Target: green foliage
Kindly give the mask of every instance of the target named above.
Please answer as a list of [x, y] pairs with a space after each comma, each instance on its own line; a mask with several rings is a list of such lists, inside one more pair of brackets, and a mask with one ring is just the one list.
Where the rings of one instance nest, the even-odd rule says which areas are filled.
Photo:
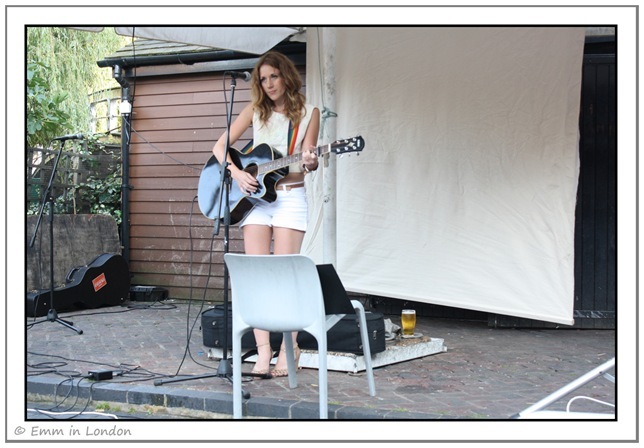
[[[54, 199], [54, 213], [59, 214], [81, 213], [106, 214], [113, 216], [117, 224], [121, 224], [121, 187], [122, 181], [121, 174], [122, 170], [120, 152], [120, 146], [116, 146], [94, 137], [89, 137], [81, 143], [72, 142], [70, 151], [65, 151], [57, 170], [53, 185]], [[39, 212], [45, 187], [48, 184], [55, 155], [51, 153], [48, 156], [47, 168], [38, 168], [28, 183], [28, 198], [26, 210], [27, 215], [35, 215]]]
[[[116, 35], [113, 28], [108, 27], [102, 32], [96, 33], [61, 27], [27, 27], [27, 142], [30, 147], [47, 147], [56, 135], [76, 133], [92, 134], [91, 126], [90, 101], [93, 93], [120, 87], [112, 77], [111, 69], [98, 67], [97, 62], [128, 43], [128, 38]], [[55, 206], [57, 212], [70, 212], [62, 209], [72, 204], [75, 213], [79, 204], [89, 204], [90, 213], [111, 214], [120, 224], [121, 218], [121, 177], [119, 169], [113, 169], [109, 175], [90, 177], [83, 183], [64, 191], [57, 191]], [[73, 145], [71, 150], [78, 153], [101, 151], [104, 146], [98, 139], [90, 138], [86, 145]], [[28, 202], [27, 213], [36, 213], [36, 206]], [[67, 184], [74, 183], [59, 174], [60, 181]], [[114, 159], [117, 164], [118, 154]]]
[[122, 220], [121, 199], [122, 172], [120, 163], [121, 159], [119, 155], [113, 153], [114, 148], [106, 145], [104, 141], [95, 137], [89, 137], [87, 143], [87, 149], [93, 154], [106, 154], [114, 156], [114, 164], [103, 168], [109, 170], [109, 173], [103, 176], [91, 175], [77, 187], [77, 193], [79, 202], [89, 205], [88, 213], [97, 214], [105, 214], [113, 216], [117, 224], [120, 224]]
[[51, 71], [45, 64], [32, 62], [28, 64], [27, 71], [27, 142], [29, 146], [43, 145], [69, 126], [70, 116], [62, 108], [62, 104], [67, 98], [67, 93], [50, 93], [47, 81]]
[[104, 32], [96, 33], [61, 27], [27, 27], [27, 64], [28, 88], [27, 127], [28, 145], [45, 147], [55, 134], [80, 132], [89, 135], [91, 119], [89, 108], [90, 96], [93, 92], [118, 87], [110, 69], [98, 67], [97, 62], [126, 44], [129, 39], [117, 35], [112, 28], [105, 28]]
[[80, 198], [90, 204], [90, 213], [95, 214], [105, 214], [113, 216], [117, 224], [120, 224], [122, 219], [121, 202], [121, 186], [122, 180], [119, 172], [115, 172], [103, 178], [91, 177], [79, 187]]

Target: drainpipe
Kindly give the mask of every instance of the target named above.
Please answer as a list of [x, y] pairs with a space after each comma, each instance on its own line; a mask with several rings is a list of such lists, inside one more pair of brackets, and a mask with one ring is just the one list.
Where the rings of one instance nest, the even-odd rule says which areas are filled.
[[113, 70], [113, 77], [121, 86], [121, 102], [119, 110], [121, 115], [121, 124], [122, 178], [121, 192], [122, 198], [122, 220], [121, 225], [122, 255], [129, 266], [130, 256], [130, 238], [129, 195], [131, 187], [129, 184], [129, 151], [131, 135], [131, 117], [132, 107], [130, 95], [130, 88], [129, 81], [124, 77], [122, 69], [119, 65], [114, 65]]

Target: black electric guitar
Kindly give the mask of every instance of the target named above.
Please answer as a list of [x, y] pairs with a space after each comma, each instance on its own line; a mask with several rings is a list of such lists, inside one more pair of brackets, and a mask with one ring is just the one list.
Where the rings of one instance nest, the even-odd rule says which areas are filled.
[[[301, 161], [303, 157], [301, 153], [283, 157], [267, 144], [260, 144], [247, 154], [243, 154], [233, 148], [229, 152], [234, 163], [238, 168], [248, 172], [256, 178], [259, 184], [257, 191], [245, 196], [233, 179], [229, 199], [231, 224], [235, 224], [241, 221], [259, 201], [274, 202], [277, 196], [275, 189], [276, 184], [288, 174], [288, 166]], [[223, 220], [225, 211], [223, 206], [219, 207], [219, 201], [222, 196], [220, 189], [221, 181], [221, 163], [212, 155], [201, 171], [198, 187], [198, 201], [201, 212], [207, 217], [213, 219], [217, 216]], [[358, 136], [349, 139], [339, 140], [333, 143], [316, 147], [314, 151], [319, 156], [329, 153], [342, 154], [362, 151], [365, 142], [362, 137]]]

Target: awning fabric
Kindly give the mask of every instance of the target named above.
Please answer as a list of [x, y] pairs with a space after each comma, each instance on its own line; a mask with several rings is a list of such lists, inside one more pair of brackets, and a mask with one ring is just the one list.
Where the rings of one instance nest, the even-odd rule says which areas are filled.
[[[115, 27], [116, 33], [120, 35], [197, 45], [201, 46], [225, 49], [255, 54], [261, 54], [269, 50], [288, 37], [299, 33], [298, 28], [286, 27], [219, 27], [215, 26], [207, 27], [154, 27], [143, 26], [139, 27]], [[96, 32], [102, 31], [105, 27], [73, 27], [73, 28]]]
[[[575, 202], [578, 179], [578, 127], [584, 28], [544, 27], [466, 27], [338, 28], [335, 75], [337, 138], [362, 135], [367, 143], [360, 157], [343, 158], [337, 162], [337, 269], [349, 291], [568, 324], [573, 324]], [[309, 190], [311, 222], [303, 251], [320, 260], [323, 227], [319, 211], [324, 200], [319, 184], [322, 176], [317, 174]], [[311, 101], [325, 105], [319, 91], [321, 66], [307, 67], [307, 95]], [[316, 33], [308, 29], [308, 51], [317, 52]], [[308, 55], [314, 66], [316, 56]]]

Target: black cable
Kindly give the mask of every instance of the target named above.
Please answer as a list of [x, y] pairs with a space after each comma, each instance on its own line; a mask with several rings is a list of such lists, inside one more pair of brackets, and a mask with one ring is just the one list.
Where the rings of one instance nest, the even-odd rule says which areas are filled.
[[[71, 420], [84, 416], [93, 398], [93, 388], [98, 382], [91, 383], [89, 386], [89, 393], [86, 401], [80, 410], [74, 411], [78, 404], [80, 396], [80, 387], [82, 381], [89, 378], [86, 376], [82, 376], [74, 386], [73, 378], [71, 378], [64, 380], [56, 386], [54, 405], [49, 408], [32, 408], [30, 410], [46, 417], [52, 420]], [[70, 390], [65, 396], [62, 401], [58, 402], [58, 388], [68, 381], [71, 381]], [[75, 388], [77, 392], [74, 402], [69, 405], [64, 409], [59, 409], [71, 395], [71, 391]], [[72, 414], [68, 416], [63, 414]]]
[[[92, 378], [88, 375], [84, 375], [76, 371], [67, 372], [59, 369], [65, 366], [69, 362], [90, 364], [98, 366], [110, 368], [115, 376], [119, 376], [125, 379], [125, 381], [112, 381], [122, 383], [152, 380], [160, 378], [169, 378], [171, 375], [154, 372], [140, 367], [136, 365], [121, 364], [111, 364], [81, 359], [73, 359], [58, 355], [45, 354], [29, 351], [26, 353], [33, 356], [50, 357], [60, 359], [67, 362], [61, 362], [57, 363], [51, 362], [46, 362], [35, 364], [27, 364], [29, 368], [38, 369], [46, 369], [41, 372], [30, 372], [27, 376], [36, 376], [48, 373], [53, 373], [68, 377], [82, 377], [88, 379]], [[145, 376], [144, 378], [128, 379], [127, 376], [136, 376], [140, 377]]]
[[[71, 396], [74, 389], [74, 377], [70, 376], [69, 378], [63, 381], [57, 385], [54, 393], [55, 401], [54, 399], [55, 406], [49, 410], [53, 410], [61, 407], [70, 396]], [[79, 400], [80, 396], [80, 388], [78, 387], [83, 379], [81, 376], [75, 388], [76, 392], [74, 402], [67, 408], [63, 410], [58, 410], [55, 412], [68, 412], [72, 410], [77, 404]], [[56, 399], [58, 398], [58, 388], [63, 386], [68, 380], [70, 383], [70, 388], [68, 392], [60, 403], [57, 403]], [[91, 399], [91, 393], [90, 393], [87, 401], [85, 406], [83, 410], [87, 409], [88, 406]]]
[[150, 304], [138, 304], [134, 305], [132, 304], [128, 305], [128, 311], [146, 309], [166, 311], [167, 310], [177, 309], [177, 305], [166, 303], [164, 303], [157, 299]]
[[[190, 330], [187, 333], [188, 349], [188, 353], [193, 361], [197, 364], [205, 367], [212, 368], [211, 366], [206, 366], [195, 360], [189, 348], [189, 342], [192, 338], [192, 334], [200, 316], [202, 316], [203, 310], [205, 305], [209, 282], [212, 274], [213, 256], [215, 236], [214, 233], [211, 237], [209, 253], [209, 267], [206, 279], [206, 284], [204, 285], [203, 296], [201, 300], [201, 304], [197, 315]], [[192, 226], [192, 220], [195, 200], [198, 198], [195, 196], [193, 199], [189, 221], [189, 235], [191, 254], [189, 271], [190, 269], [190, 300], [188, 306], [188, 312], [187, 323], [189, 320], [192, 299], [192, 257], [193, 249]]]
[[[73, 359], [69, 358], [59, 355], [45, 354], [31, 351], [27, 350], [27, 355], [46, 357], [61, 359], [61, 360], [69, 362], [82, 363], [91, 364], [99, 366], [105, 366], [116, 369], [120, 366], [117, 365], [113, 365], [102, 362], [91, 361], [82, 359]], [[44, 362], [40, 364], [45, 364]], [[66, 363], [63, 365], [67, 365]]]
[[[76, 391], [77, 391], [75, 399], [71, 406], [64, 410], [58, 409], [72, 396], [72, 392], [74, 389], [74, 381], [73, 383], [74, 376], [63, 375], [67, 377], [55, 386], [53, 406], [47, 409], [41, 408], [34, 409], [34, 411], [44, 413], [49, 412], [66, 413], [75, 407], [78, 402], [80, 395], [80, 390], [77, 384]], [[69, 381], [71, 384], [69, 390], [63, 397], [61, 402], [58, 401], [58, 389]], [[91, 389], [90, 391], [90, 395], [86, 404], [81, 412], [84, 412], [87, 408], [91, 399]], [[77, 414], [75, 412], [73, 416], [65, 419], [74, 418]], [[83, 380], [82, 376], [78, 384]], [[50, 418], [54, 418], [50, 415], [46, 415]]]
[[179, 164], [183, 166], [192, 170], [201, 172], [202, 168], [196, 168], [191, 165], [173, 157], [154, 145], [153, 143], [148, 140], [139, 132], [135, 129], [130, 126], [132, 132], [138, 136], [150, 147], [162, 155]]
[[136, 29], [135, 25], [132, 29], [131, 41], [132, 43], [132, 50], [133, 72], [134, 75], [133, 78], [134, 81], [132, 85], [133, 90], [132, 91], [132, 98], [134, 99], [135, 95], [136, 81], [137, 78], [136, 73], [137, 69], [136, 58], [136, 51], [134, 39], [135, 39], [135, 27]]
[[32, 364], [26, 363], [27, 367], [34, 370], [27, 371], [27, 376], [37, 376], [50, 373], [59, 373], [60, 371], [59, 369], [67, 365], [67, 363], [63, 362], [41, 362], [43, 363]]
[[[132, 132], [137, 135], [150, 147], [166, 157], [192, 170], [201, 171], [201, 168], [196, 168], [171, 156], [157, 147], [143, 136], [135, 129], [132, 126], [131, 120], [128, 120], [129, 126], [128, 124], [129, 130], [121, 130], [124, 132], [129, 132], [128, 136], [131, 136]], [[133, 27], [131, 36], [133, 76], [131, 85], [132, 89], [130, 95], [134, 104], [137, 76], [136, 52], [135, 35], [135, 27]]]
[[186, 345], [182, 359], [174, 376], [179, 376], [182, 367], [187, 357], [190, 356], [190, 359], [198, 365], [211, 369], [215, 368], [201, 363], [195, 360], [190, 349], [190, 341], [195, 327], [203, 311], [205, 304], [208, 287], [212, 271], [212, 256], [214, 244], [214, 233], [211, 239], [211, 244], [209, 252], [209, 268], [199, 311], [190, 327], [190, 317], [194, 287], [193, 286], [193, 252], [194, 254], [192, 231], [192, 221], [195, 201], [198, 199], [196, 195], [192, 201], [189, 219], [189, 243], [190, 249], [189, 274], [189, 295], [188, 308], [186, 320]]
[[[192, 228], [192, 220], [194, 209], [194, 204], [197, 199], [197, 195], [193, 199], [189, 217], [189, 240], [190, 244], [189, 281], [189, 293], [188, 310], [186, 320], [186, 347], [181, 361], [178, 367], [175, 375], [170, 378], [179, 376], [182, 367], [188, 355], [195, 364], [211, 370], [218, 370], [214, 367], [203, 364], [194, 358], [190, 349], [190, 343], [194, 329], [199, 319], [202, 315], [206, 300], [206, 296], [208, 291], [208, 285], [212, 275], [213, 255], [215, 236], [214, 232], [211, 238], [209, 254], [209, 267], [203, 291], [203, 295], [198, 313], [191, 326], [190, 323], [190, 312], [193, 300], [193, 259], [192, 255], [194, 251], [193, 245]], [[252, 378], [244, 378], [243, 382], [252, 381]]]

